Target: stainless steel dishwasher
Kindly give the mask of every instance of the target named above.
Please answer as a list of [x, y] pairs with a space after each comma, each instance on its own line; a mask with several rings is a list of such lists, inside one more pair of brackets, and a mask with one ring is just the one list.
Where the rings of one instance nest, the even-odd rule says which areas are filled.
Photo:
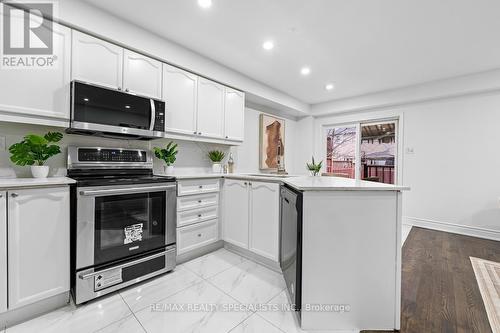
[[280, 208], [281, 212], [280, 227], [280, 264], [287, 287], [290, 298], [300, 321], [301, 299], [302, 255], [302, 193], [294, 190], [284, 185], [280, 191]]

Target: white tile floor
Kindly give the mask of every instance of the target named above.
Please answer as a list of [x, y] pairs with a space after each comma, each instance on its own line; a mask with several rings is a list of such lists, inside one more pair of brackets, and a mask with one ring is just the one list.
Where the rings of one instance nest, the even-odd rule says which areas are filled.
[[[129, 288], [79, 307], [71, 305], [24, 323], [7, 329], [6, 333], [36, 332], [41, 333], [63, 332], [78, 333], [96, 332], [105, 333], [115, 332], [126, 333], [144, 332], [151, 333], [160, 332], [165, 333], [188, 332], [246, 333], [250, 332], [287, 333], [302, 332], [292, 312], [261, 312], [254, 308], [233, 310], [239, 305], [275, 303], [288, 304], [284, 282], [282, 275], [221, 248], [215, 252], [178, 266], [175, 271], [140, 285]], [[187, 311], [189, 304], [198, 304], [207, 307], [218, 305], [217, 311]], [[184, 307], [178, 311], [171, 309], [164, 311], [166, 306]], [[224, 311], [226, 307], [231, 307], [232, 311]]]

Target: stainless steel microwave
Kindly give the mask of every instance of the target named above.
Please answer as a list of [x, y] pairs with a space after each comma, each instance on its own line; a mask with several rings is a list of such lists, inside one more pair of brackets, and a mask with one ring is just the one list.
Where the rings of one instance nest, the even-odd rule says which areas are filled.
[[67, 130], [68, 133], [87, 134], [103, 136], [144, 139], [163, 137], [165, 129], [165, 102], [137, 95], [130, 93], [73, 80], [71, 84], [71, 113], [70, 126]]

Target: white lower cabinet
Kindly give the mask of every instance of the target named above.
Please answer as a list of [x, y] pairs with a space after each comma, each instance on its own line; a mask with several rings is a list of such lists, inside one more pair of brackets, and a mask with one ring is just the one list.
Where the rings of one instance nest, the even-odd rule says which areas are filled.
[[69, 274], [70, 257], [69, 230], [70, 226], [69, 215], [70, 196], [68, 187], [23, 189], [7, 191], [8, 199], [7, 210], [8, 232], [7, 238], [8, 250], [8, 310], [15, 309], [68, 291], [70, 286]]
[[181, 255], [210, 244], [217, 242], [219, 239], [219, 179], [196, 179], [194, 180], [179, 180], [177, 186], [178, 191], [177, 206], [177, 254]]
[[224, 232], [223, 236], [224, 240], [235, 245], [251, 251], [257, 254], [277, 262], [279, 259], [279, 184], [275, 183], [249, 181], [226, 179], [224, 186]]
[[214, 242], [218, 240], [218, 220], [214, 219], [209, 221], [195, 224], [180, 228], [178, 228], [177, 233], [178, 238], [177, 243], [177, 248], [178, 254], [182, 254], [195, 249], [209, 244]]
[[7, 268], [7, 220], [6, 191], [0, 191], [0, 313], [7, 311]]
[[224, 229], [223, 235], [224, 241], [228, 242], [240, 247], [248, 249], [248, 236], [249, 214], [249, 205], [248, 182], [246, 181], [226, 179], [224, 185], [224, 203], [223, 208], [224, 212], [223, 231]]
[[249, 250], [277, 262], [279, 259], [279, 184], [275, 183], [251, 182], [250, 201]]

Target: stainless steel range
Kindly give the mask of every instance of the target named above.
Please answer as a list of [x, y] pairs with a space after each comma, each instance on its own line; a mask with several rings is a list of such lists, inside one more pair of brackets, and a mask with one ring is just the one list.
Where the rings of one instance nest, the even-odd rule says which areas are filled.
[[72, 188], [71, 228], [72, 240], [72, 291], [75, 303], [79, 304], [171, 270], [175, 267], [176, 249], [176, 185], [175, 178], [154, 176], [152, 158], [148, 151], [132, 149], [85, 147], [68, 147], [68, 176], [78, 181]]

